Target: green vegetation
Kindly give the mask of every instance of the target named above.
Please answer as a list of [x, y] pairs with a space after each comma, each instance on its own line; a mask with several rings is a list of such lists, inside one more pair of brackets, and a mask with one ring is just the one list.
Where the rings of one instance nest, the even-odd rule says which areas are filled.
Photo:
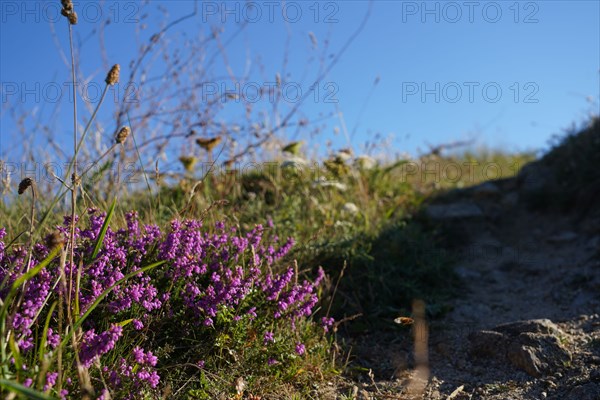
[[[201, 170], [194, 155], [176, 157], [185, 172], [162, 178], [160, 170], [137, 172], [138, 183], [132, 191], [110, 173], [120, 165], [115, 153], [135, 154], [135, 162], [143, 165], [135, 139], [136, 127], [121, 127], [91, 172], [78, 167], [86, 136], [103, 101], [99, 102], [83, 130], [74, 130], [72, 168], [51, 183], [26, 180], [12, 184], [8, 201], [0, 203], [0, 388], [23, 398], [168, 398], [201, 399], [318, 398], [325, 384], [345, 372], [347, 350], [341, 347], [340, 335], [357, 335], [366, 331], [401, 330], [393, 319], [410, 315], [413, 299], [424, 299], [430, 317], [444, 314], [446, 300], [454, 294], [459, 282], [453, 272], [451, 259], [437, 242], [435, 231], [415, 218], [426, 199], [443, 191], [515, 175], [533, 155], [480, 150], [444, 155], [437, 152], [414, 159], [379, 161], [343, 149], [325, 159], [308, 161], [299, 142], [283, 145], [275, 138], [253, 143], [251, 149], [270, 146], [260, 162], [222, 165], [216, 146], [227, 143], [220, 136], [195, 139], [214, 169]], [[593, 135], [565, 139], [563, 156], [553, 150], [544, 160], [597, 157], [597, 122]], [[72, 26], [78, 21], [72, 2], [64, 0], [63, 14]], [[583, 182], [598, 177], [591, 164], [581, 170], [576, 180]], [[119, 68], [116, 64], [106, 76], [106, 88], [119, 81]]]

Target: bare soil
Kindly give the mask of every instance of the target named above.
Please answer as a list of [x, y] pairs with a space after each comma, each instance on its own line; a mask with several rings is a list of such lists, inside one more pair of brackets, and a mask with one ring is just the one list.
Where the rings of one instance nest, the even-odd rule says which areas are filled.
[[[415, 354], [415, 327], [406, 327], [405, 334], [375, 333], [357, 338], [351, 343], [355, 359], [364, 369], [336, 389], [335, 398], [360, 399], [513, 399], [600, 400], [600, 216], [598, 210], [550, 210], [532, 209], [525, 199], [526, 189], [522, 181], [512, 179], [454, 192], [436, 201], [430, 210], [431, 223], [439, 225], [448, 241], [448, 248], [458, 256], [456, 270], [465, 285], [462, 294], [450, 302], [451, 310], [440, 319], [427, 321], [426, 337], [417, 340], [425, 340], [427, 354]], [[533, 323], [538, 331], [532, 333], [518, 324], [518, 339], [507, 339], [493, 330], [502, 324], [543, 319], [549, 321]], [[539, 331], [546, 324], [553, 326], [548, 333]], [[570, 359], [561, 358], [552, 352], [557, 350]], [[540, 365], [544, 368], [537, 372], [530, 369]]]

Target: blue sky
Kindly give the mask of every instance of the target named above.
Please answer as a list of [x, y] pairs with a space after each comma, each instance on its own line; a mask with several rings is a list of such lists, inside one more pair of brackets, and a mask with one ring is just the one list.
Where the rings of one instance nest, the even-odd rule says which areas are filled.
[[[357, 152], [365, 142], [390, 138], [384, 149], [390, 154], [422, 150], [433, 144], [473, 138], [479, 144], [514, 150], [544, 149], [550, 138], [574, 122], [579, 123], [591, 112], [598, 113], [600, 92], [600, 6], [598, 1], [456, 1], [368, 1], [272, 2], [198, 2], [198, 15], [176, 26], [169, 34], [192, 39], [208, 34], [210, 26], [222, 25], [225, 39], [229, 38], [242, 22], [248, 25], [227, 45], [227, 61], [236, 75], [248, 71], [251, 81], [259, 84], [274, 80], [275, 75], [283, 70], [284, 54], [288, 54], [286, 82], [306, 92], [319, 72], [321, 53], [329, 63], [360, 25], [370, 8], [368, 22], [340, 59], [301, 108], [300, 116], [311, 121], [334, 112], [338, 116], [327, 119], [321, 135], [310, 138], [301, 129], [288, 132], [293, 139], [304, 139], [321, 148], [330, 140], [335, 148], [353, 146]], [[0, 157], [12, 160], [25, 140], [30, 147], [43, 146], [45, 134], [35, 127], [38, 119], [52, 125], [55, 141], [68, 143], [71, 136], [69, 94], [64, 85], [70, 75], [60, 55], [69, 53], [65, 21], [55, 16], [60, 2], [2, 1], [0, 13], [0, 80], [2, 84], [2, 114], [0, 124]], [[168, 23], [193, 11], [193, 1], [153, 1], [144, 6], [138, 2], [74, 2], [81, 18], [76, 28], [76, 43], [81, 46], [81, 70], [94, 82], [103, 83], [105, 74], [96, 34], [100, 17], [111, 16], [113, 22], [106, 27], [106, 54], [110, 64], [119, 62], [127, 75], [131, 56], [165, 18]], [[20, 134], [10, 110], [23, 110], [30, 115], [25, 120], [27, 138]], [[62, 87], [62, 100], [52, 103], [52, 81]], [[226, 74], [223, 57], [218, 57], [214, 70]], [[239, 115], [225, 110], [220, 117], [231, 122]], [[99, 117], [110, 124], [110, 103]], [[141, 22], [148, 26], [137, 40], [134, 33]], [[184, 142], [175, 147], [176, 153], [185, 150]], [[59, 111], [50, 121], [56, 106]]]

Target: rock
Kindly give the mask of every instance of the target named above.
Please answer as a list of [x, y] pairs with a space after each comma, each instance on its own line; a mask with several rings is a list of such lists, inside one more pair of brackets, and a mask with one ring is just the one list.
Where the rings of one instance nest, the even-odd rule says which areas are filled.
[[596, 235], [596, 236], [591, 237], [586, 244], [586, 246], [587, 248], [592, 250], [596, 249], [600, 249], [600, 235]]
[[519, 197], [517, 192], [509, 192], [504, 195], [500, 201], [503, 206], [508, 207], [513, 207], [517, 205]]
[[462, 279], [472, 279], [476, 280], [481, 279], [481, 272], [473, 269], [461, 266], [455, 268], [455, 271], [458, 276]]
[[482, 330], [470, 334], [469, 338], [471, 346], [471, 353], [476, 356], [481, 357], [487, 357], [489, 356], [501, 359], [505, 356], [504, 350], [508, 347], [508, 341], [506, 335], [498, 332]]
[[427, 216], [434, 220], [464, 219], [475, 218], [482, 218], [484, 215], [481, 209], [476, 204], [469, 202], [456, 202], [458, 203], [429, 205], [425, 210]]
[[571, 242], [577, 239], [578, 235], [575, 233], [571, 231], [565, 231], [551, 236], [547, 238], [548, 243], [553, 243], [558, 244]]
[[562, 366], [566, 362], [571, 361], [571, 354], [561, 346], [559, 339], [556, 336], [526, 332], [521, 334], [515, 339], [512, 340], [507, 351], [507, 357], [513, 365], [534, 377], [540, 377], [552, 372], [557, 368]]
[[554, 335], [559, 335], [561, 332], [557, 325], [548, 319], [534, 319], [532, 320], [518, 321], [500, 325], [494, 328], [494, 331], [507, 334], [510, 336], [517, 336], [522, 333], [527, 332]]
[[600, 392], [600, 384], [590, 382], [577, 386], [570, 390], [564, 400], [598, 400]]
[[600, 356], [596, 356], [594, 355], [589, 357], [589, 362], [596, 365], [600, 365]]
[[572, 359], [571, 353], [561, 345], [559, 338], [562, 334], [559, 328], [548, 319], [515, 322], [498, 326], [489, 332], [485, 330], [472, 333], [469, 337], [471, 347], [470, 348], [472, 354], [479, 357], [492, 357], [501, 362], [509, 362], [514, 366], [534, 377], [540, 377], [551, 373]]
[[518, 178], [518, 184], [520, 193], [526, 196], [539, 194], [541, 192], [550, 184], [554, 174], [551, 168], [540, 163], [534, 162], [524, 166], [520, 172]]
[[533, 162], [525, 166], [521, 171], [518, 177], [519, 197], [519, 202], [526, 205], [531, 208], [536, 208], [543, 209], [555, 203], [555, 195], [558, 190], [555, 183], [553, 169], [538, 162]]
[[475, 198], [479, 200], [488, 199], [494, 199], [500, 197], [502, 191], [494, 183], [490, 182], [485, 182], [471, 188], [473, 194]]

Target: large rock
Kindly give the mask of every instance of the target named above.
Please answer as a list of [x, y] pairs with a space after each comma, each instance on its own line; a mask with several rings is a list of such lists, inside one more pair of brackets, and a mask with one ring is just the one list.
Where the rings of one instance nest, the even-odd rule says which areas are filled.
[[525, 196], [538, 195], [554, 183], [553, 177], [554, 175], [551, 167], [544, 165], [539, 162], [533, 162], [524, 166], [520, 172], [518, 178], [519, 191]]
[[481, 209], [476, 204], [471, 202], [462, 201], [460, 202], [445, 204], [437, 204], [426, 206], [425, 212], [428, 217], [434, 220], [438, 220], [469, 219], [475, 218], [476, 219], [482, 218], [484, 215]]
[[475, 199], [480, 200], [496, 200], [501, 196], [502, 192], [498, 186], [492, 182], [488, 181], [473, 187], [472, 192]]
[[561, 339], [564, 335], [557, 326], [547, 319], [514, 322], [498, 326], [490, 331], [485, 330], [472, 333], [469, 337], [472, 355], [480, 357], [491, 357], [503, 362], [507, 362], [535, 377], [540, 377], [552, 373], [566, 363], [571, 361], [571, 353], [561, 345]]
[[600, 384], [591, 382], [590, 382], [577, 386], [570, 391], [564, 400], [596, 400], [600, 399]]

